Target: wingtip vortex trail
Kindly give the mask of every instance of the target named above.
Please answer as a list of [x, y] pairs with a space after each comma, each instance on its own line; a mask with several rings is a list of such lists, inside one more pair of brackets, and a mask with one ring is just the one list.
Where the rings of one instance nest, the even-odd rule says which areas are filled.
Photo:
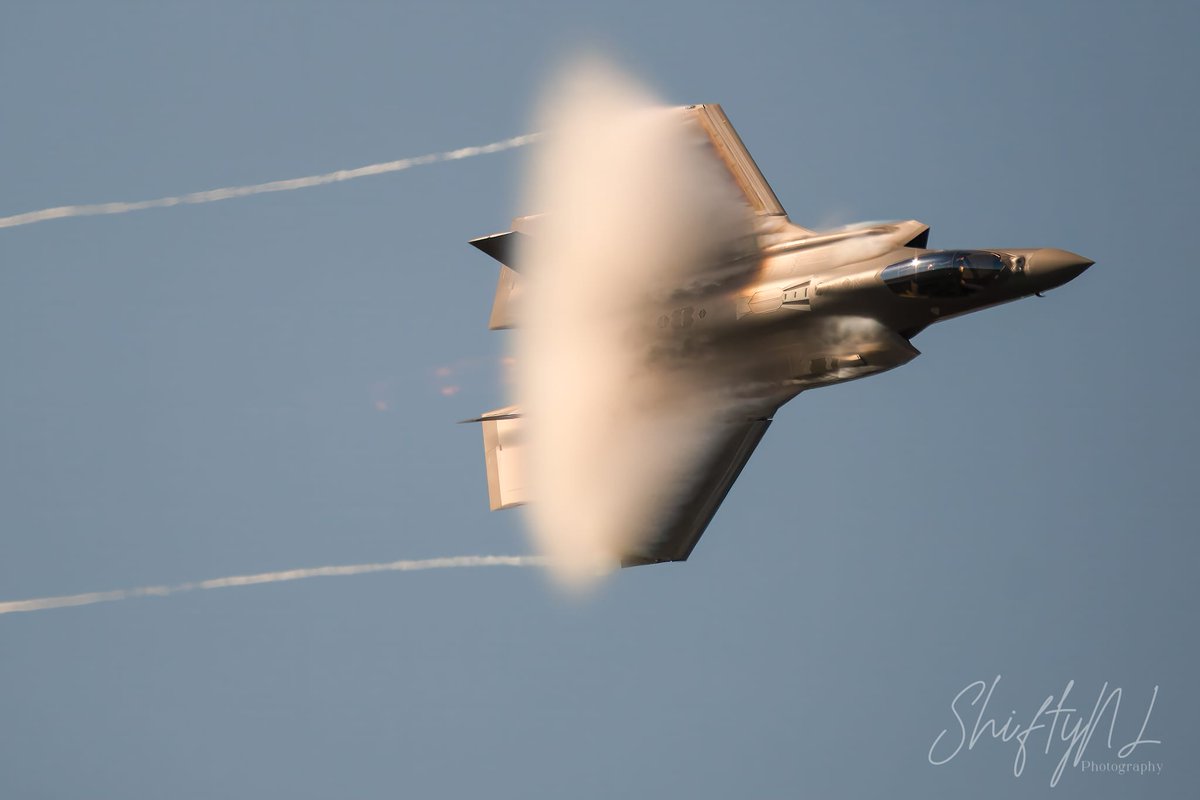
[[382, 572], [396, 572], [454, 568], [497, 566], [534, 567], [546, 567], [546, 559], [538, 556], [514, 556], [472, 555], [361, 564], [325, 566], [232, 576], [170, 585], [156, 585], [114, 590], [0, 602], [0, 614], [38, 611], [119, 601], [150, 596], [162, 597], [185, 592], [283, 582], [319, 577], [349, 576]]
[[525, 146], [535, 142], [541, 137], [541, 133], [529, 133], [482, 145], [464, 147], [452, 150], [313, 175], [254, 184], [224, 187], [141, 201], [124, 201], [60, 206], [0, 217], [0, 228], [10, 228], [58, 219], [86, 216], [121, 214], [150, 209], [171, 207], [179, 205], [208, 203], [265, 193], [290, 191], [405, 170], [414, 167], [490, 154]]

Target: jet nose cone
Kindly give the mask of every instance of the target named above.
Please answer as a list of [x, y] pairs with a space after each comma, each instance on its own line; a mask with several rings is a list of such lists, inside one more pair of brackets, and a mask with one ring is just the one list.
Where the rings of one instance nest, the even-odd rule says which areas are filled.
[[1043, 289], [1059, 286], [1066, 283], [1081, 274], [1095, 262], [1077, 254], [1057, 248], [1044, 248], [1038, 250], [1030, 257], [1027, 272]]

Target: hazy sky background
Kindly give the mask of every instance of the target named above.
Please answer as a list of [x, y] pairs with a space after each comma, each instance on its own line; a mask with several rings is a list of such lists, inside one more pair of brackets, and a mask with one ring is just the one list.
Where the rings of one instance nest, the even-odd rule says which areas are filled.
[[[862, 219], [918, 218], [932, 226], [932, 247], [1059, 246], [1098, 263], [1063, 290], [932, 327], [913, 342], [925, 355], [895, 373], [805, 394], [785, 408], [688, 563], [623, 571], [586, 602], [564, 602], [537, 571], [501, 567], [324, 579], [0, 617], [0, 796], [5, 798], [414, 797], [1185, 797], [1197, 787], [1197, 414], [1197, 25], [1195, 3], [811, 4], [374, 4], [9, 2], [0, 7], [0, 216], [68, 203], [133, 200], [320, 172], [498, 140], [526, 131], [538, 91], [559, 62], [580, 47], [600, 47], [674, 103], [721, 102], [796, 223], [817, 228]], [[497, 269], [465, 240], [503, 229], [517, 212], [523, 150], [297, 192], [119, 216], [56, 221], [0, 231], [0, 601], [306, 566], [528, 550], [516, 515], [488, 513], [479, 429], [453, 422], [503, 404], [503, 335], [485, 330]], [[1002, 675], [990, 712], [1027, 723], [1044, 698], [1075, 680], [1069, 704], [1089, 710], [1105, 682], [1125, 689], [1110, 751], [1097, 733], [1084, 758], [1108, 763], [1137, 732], [1154, 685], [1160, 693], [1136, 760], [1163, 763], [1162, 775], [1050, 774], [1066, 746], [1034, 735], [1023, 776], [1011, 775], [1016, 746], [986, 739], [939, 768], [926, 758], [960, 688]]]

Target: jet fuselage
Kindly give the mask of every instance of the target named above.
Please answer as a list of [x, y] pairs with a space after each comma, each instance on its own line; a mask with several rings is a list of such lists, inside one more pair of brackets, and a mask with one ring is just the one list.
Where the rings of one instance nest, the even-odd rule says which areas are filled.
[[1093, 262], [1068, 251], [1051, 248], [1017, 248], [942, 251], [925, 248], [929, 228], [914, 220], [891, 223], [869, 223], [815, 235], [779, 220], [759, 234], [752, 280], [742, 285], [681, 292], [664, 306], [657, 320], [671, 348], [686, 347], [690, 359], [699, 351], [742, 373], [748, 390], [776, 403], [806, 389], [866, 376], [906, 363], [919, 353], [907, 341], [934, 322], [1047, 291], [1081, 274]]

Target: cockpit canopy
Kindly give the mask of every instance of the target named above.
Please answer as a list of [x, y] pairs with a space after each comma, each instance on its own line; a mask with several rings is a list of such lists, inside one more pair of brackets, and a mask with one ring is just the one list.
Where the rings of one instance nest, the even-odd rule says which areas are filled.
[[886, 267], [880, 277], [890, 289], [898, 295], [910, 297], [959, 297], [973, 294], [1000, 280], [1007, 274], [1009, 259], [996, 252], [958, 250], [927, 253]]

